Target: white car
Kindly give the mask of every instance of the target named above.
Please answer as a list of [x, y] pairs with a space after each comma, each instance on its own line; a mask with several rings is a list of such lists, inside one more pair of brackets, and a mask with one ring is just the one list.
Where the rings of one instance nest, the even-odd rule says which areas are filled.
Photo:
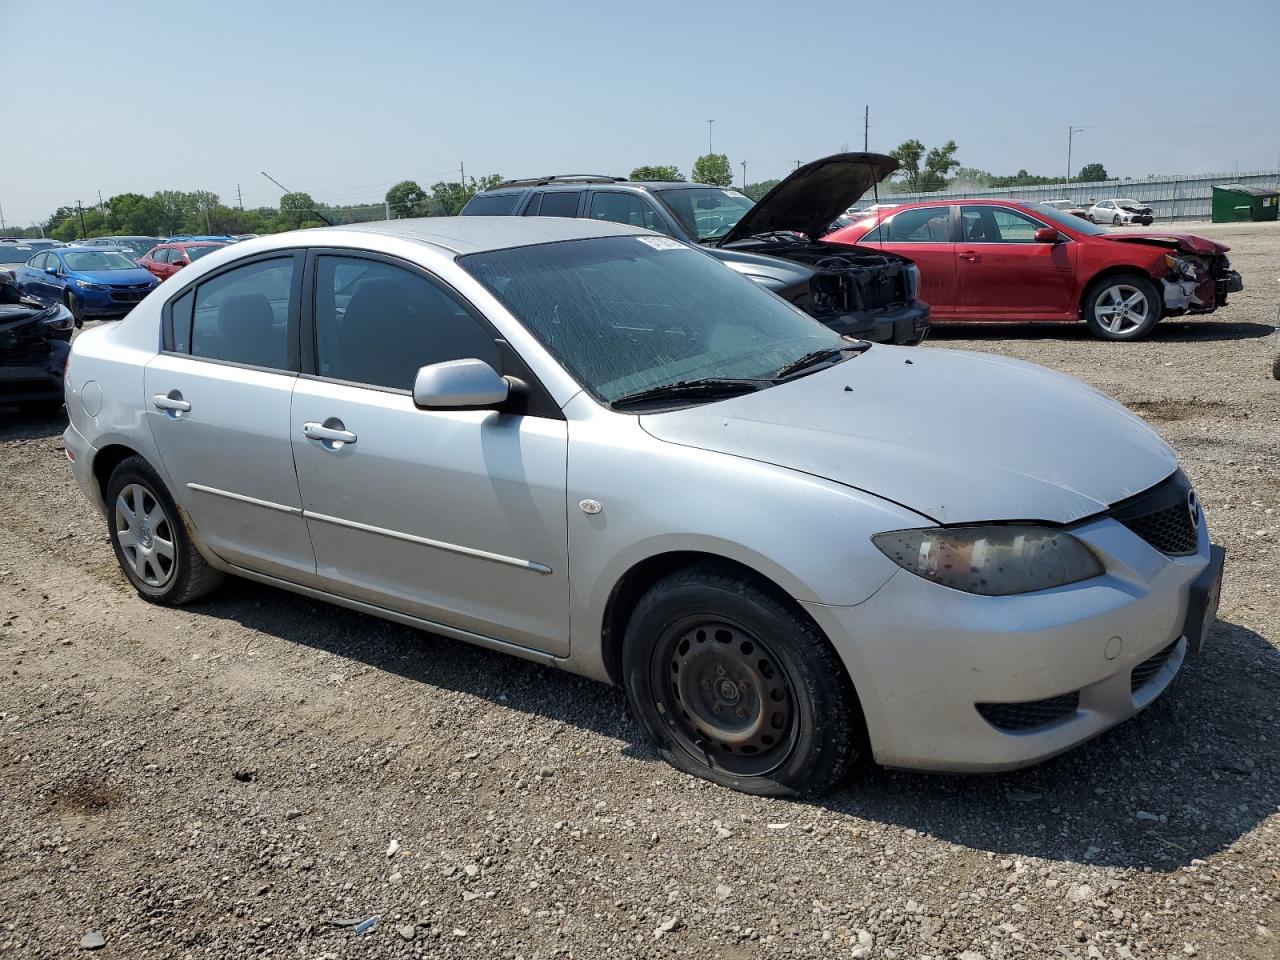
[[1095, 202], [1087, 211], [1087, 217], [1091, 222], [1117, 225], [1134, 224], [1149, 225], [1154, 221], [1152, 208], [1132, 199], [1112, 199]]
[[942, 770], [993, 770], [1024, 765], [1066, 750], [1135, 714], [1163, 693], [1213, 621], [1223, 560], [1171, 448], [1120, 404], [1070, 378], [1011, 358], [849, 341], [696, 247], [637, 227], [590, 219], [473, 217], [394, 221], [278, 234], [221, 248], [169, 278], [120, 323], [76, 337], [66, 379], [66, 450], [81, 488], [102, 512], [119, 564], [143, 600], [170, 605], [200, 598], [229, 573], [624, 686], [639, 729], [679, 769], [745, 791], [772, 795], [822, 792], [868, 751], [886, 765]]

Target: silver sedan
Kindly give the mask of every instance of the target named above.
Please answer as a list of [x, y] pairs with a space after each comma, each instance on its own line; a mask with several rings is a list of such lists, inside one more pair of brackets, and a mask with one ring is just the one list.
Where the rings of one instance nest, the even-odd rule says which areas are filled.
[[120, 324], [88, 331], [75, 341], [67, 376], [67, 453], [81, 487], [103, 512], [118, 562], [143, 600], [170, 605], [198, 599], [230, 573], [624, 686], [639, 727], [669, 761], [687, 772], [758, 794], [817, 793], [835, 784], [860, 755], [898, 766], [962, 771], [1015, 767], [1061, 752], [1138, 712], [1163, 691], [1213, 623], [1223, 560], [1172, 451], [1149, 427], [1099, 392], [1037, 366], [992, 356], [847, 341], [696, 249], [636, 228], [588, 220], [476, 217], [362, 225], [254, 238], [210, 254], [161, 285]]

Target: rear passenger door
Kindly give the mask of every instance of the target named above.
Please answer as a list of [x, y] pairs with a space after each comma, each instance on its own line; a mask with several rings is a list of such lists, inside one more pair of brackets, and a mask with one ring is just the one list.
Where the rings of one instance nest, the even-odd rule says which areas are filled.
[[952, 208], [946, 205], [905, 209], [893, 214], [858, 241], [858, 245], [887, 250], [909, 258], [917, 264], [921, 275], [921, 288], [919, 297], [930, 305], [933, 319], [944, 319], [956, 315], [956, 247], [952, 239]]
[[291, 397], [298, 370], [298, 339], [303, 253], [284, 251], [242, 262], [202, 279], [166, 304], [163, 349], [147, 366], [144, 377], [146, 414], [175, 499], [185, 508], [203, 539], [216, 553], [237, 566], [305, 585], [316, 586], [314, 555], [303, 518], [289, 437]]
[[[459, 295], [436, 277], [404, 261], [365, 253], [324, 251], [312, 253], [307, 288], [313, 292], [313, 334], [304, 337], [304, 371], [294, 392], [291, 437], [304, 510], [324, 586], [332, 592], [453, 628], [560, 655], [569, 652], [566, 495], [567, 424], [555, 409], [524, 413], [489, 410], [418, 410], [410, 391], [419, 366], [455, 359], [477, 358], [508, 374], [493, 330]], [[317, 427], [346, 434], [338, 441], [318, 437]]]

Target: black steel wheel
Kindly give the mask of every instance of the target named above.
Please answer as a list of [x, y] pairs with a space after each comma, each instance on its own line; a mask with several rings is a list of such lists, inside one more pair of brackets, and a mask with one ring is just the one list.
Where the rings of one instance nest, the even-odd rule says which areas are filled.
[[795, 699], [778, 659], [760, 638], [742, 625], [720, 617], [689, 617], [672, 624], [658, 639], [651, 659], [652, 687], [672, 735], [686, 751], [738, 776], [761, 776], [775, 769], [792, 748], [796, 729], [794, 721]]
[[622, 650], [623, 680], [632, 712], [659, 753], [677, 769], [749, 793], [770, 796], [817, 795], [835, 786], [866, 747], [865, 725], [855, 691], [844, 665], [824, 635], [802, 609], [771, 584], [739, 568], [709, 564], [681, 568], [653, 585], [640, 599], [628, 619]]

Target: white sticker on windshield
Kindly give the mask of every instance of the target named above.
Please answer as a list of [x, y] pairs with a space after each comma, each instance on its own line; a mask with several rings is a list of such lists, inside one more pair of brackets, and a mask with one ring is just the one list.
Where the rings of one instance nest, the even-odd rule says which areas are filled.
[[664, 237], [656, 237], [640, 236], [635, 238], [644, 243], [657, 250], [676, 250], [685, 249], [685, 245], [676, 240]]

